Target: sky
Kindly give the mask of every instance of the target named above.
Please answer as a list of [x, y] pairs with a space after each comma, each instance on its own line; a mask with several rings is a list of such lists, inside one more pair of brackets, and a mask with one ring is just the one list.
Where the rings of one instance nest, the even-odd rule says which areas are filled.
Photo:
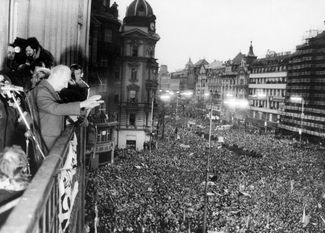
[[[201, 59], [205, 59], [210, 63], [215, 60], [224, 61], [232, 59], [240, 52], [247, 54], [249, 49], [250, 43], [252, 40], [255, 55], [259, 58], [264, 58], [268, 50], [278, 52], [295, 51], [295, 46], [303, 43], [308, 31], [313, 30], [325, 30], [325, 0], [146, 0], [151, 6], [156, 17], [156, 31], [161, 39], [157, 42], [155, 55], [158, 60], [159, 65], [167, 65], [170, 73], [184, 68], [190, 57], [193, 63]], [[133, 0], [115, 0], [119, 7], [119, 19], [123, 20], [127, 7]]]

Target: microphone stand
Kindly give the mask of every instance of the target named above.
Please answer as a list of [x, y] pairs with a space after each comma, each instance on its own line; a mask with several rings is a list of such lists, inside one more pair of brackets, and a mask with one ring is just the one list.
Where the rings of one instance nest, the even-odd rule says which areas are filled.
[[16, 97], [15, 96], [12, 92], [19, 92], [16, 90], [10, 89], [8, 90], [4, 90], [4, 91], [8, 97], [13, 99], [19, 113], [26, 127], [28, 132], [30, 133], [31, 137], [34, 141], [36, 145], [36, 146], [43, 158], [44, 159], [45, 159], [45, 155], [41, 148], [41, 147], [35, 135], [31, 129], [31, 128], [18, 102]]

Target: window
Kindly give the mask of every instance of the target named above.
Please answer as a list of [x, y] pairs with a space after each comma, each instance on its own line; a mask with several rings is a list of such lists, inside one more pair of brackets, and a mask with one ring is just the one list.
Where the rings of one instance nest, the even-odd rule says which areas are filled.
[[119, 96], [120, 95], [116, 94], [114, 96], [114, 103], [118, 103], [119, 101]]
[[136, 140], [127, 140], [126, 143], [126, 148], [128, 149], [135, 150], [136, 148]]
[[146, 10], [145, 12], [145, 7], [142, 5], [140, 5], [140, 7], [138, 9], [137, 15], [140, 16], [145, 16]]
[[129, 95], [129, 102], [132, 103], [136, 103], [136, 91], [134, 90], [130, 90]]
[[118, 70], [116, 70], [114, 74], [114, 76], [115, 80], [119, 80], [119, 78], [120, 74]]
[[137, 81], [137, 69], [135, 68], [131, 68], [131, 81]]
[[130, 113], [129, 118], [129, 122], [130, 126], [135, 126], [136, 118], [136, 114], [134, 113]]
[[132, 48], [132, 55], [133, 57], [137, 57], [138, 55], [138, 46], [137, 45], [133, 45]]
[[111, 43], [112, 41], [112, 30], [108, 29], [105, 29], [104, 32], [104, 42], [108, 42]]

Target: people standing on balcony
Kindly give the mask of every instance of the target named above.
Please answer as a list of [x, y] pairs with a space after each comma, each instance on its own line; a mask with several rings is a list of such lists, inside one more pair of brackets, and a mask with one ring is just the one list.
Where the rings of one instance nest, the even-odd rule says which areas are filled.
[[89, 85], [82, 79], [84, 74], [83, 72], [83, 68], [79, 65], [78, 64], [74, 64], [70, 66], [71, 72], [71, 79], [68, 84], [68, 87], [61, 90], [60, 92], [60, 96], [64, 102], [67, 102], [82, 101], [87, 99], [89, 95]]
[[27, 39], [26, 48], [26, 55], [27, 57], [26, 64], [31, 66], [31, 67], [37, 62], [42, 62], [44, 63], [46, 68], [51, 68], [54, 64], [54, 58], [52, 54], [47, 50], [42, 47], [39, 42], [35, 37], [31, 37]]
[[26, 44], [26, 40], [21, 38], [16, 38], [14, 42], [9, 44], [8, 47], [8, 51], [6, 64], [5, 68], [7, 72], [8, 71], [14, 72], [21, 69], [26, 60], [25, 48]]
[[30, 92], [33, 97], [36, 105], [32, 107], [38, 112], [38, 116], [34, 116], [34, 122], [39, 128], [47, 150], [51, 149], [57, 138], [61, 134], [64, 129], [65, 123], [65, 116], [72, 115], [80, 115], [82, 109], [90, 109], [100, 105], [101, 101], [100, 100], [101, 96], [97, 95], [90, 97], [83, 101], [63, 103], [58, 93], [64, 88], [66, 88], [71, 78], [71, 70], [66, 65], [59, 65], [52, 68], [49, 78], [41, 81], [39, 85]]

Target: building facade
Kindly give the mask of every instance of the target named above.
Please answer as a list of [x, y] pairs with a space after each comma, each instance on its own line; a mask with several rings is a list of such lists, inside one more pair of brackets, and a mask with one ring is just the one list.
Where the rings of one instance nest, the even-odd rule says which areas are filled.
[[249, 75], [249, 94], [250, 112], [247, 118], [248, 124], [252, 126], [270, 128], [277, 129], [284, 106], [284, 101], [286, 93], [287, 73], [287, 66], [289, 54], [288, 52], [284, 53], [279, 53], [269, 52], [265, 58], [258, 59], [253, 62], [250, 68], [251, 72]]
[[280, 126], [283, 130], [302, 136], [306, 135], [324, 139], [325, 135], [325, 30], [316, 36], [307, 39], [305, 43], [296, 47], [296, 51], [290, 58], [288, 65], [288, 71], [287, 91], [285, 97], [285, 104], [283, 116], [282, 115]]
[[153, 116], [155, 105], [155, 98], [158, 85], [157, 76], [158, 78], [158, 64], [155, 58], [155, 47], [158, 40], [160, 39], [155, 27], [156, 18], [150, 5], [144, 0], [135, 0], [128, 7], [123, 23], [121, 32], [122, 42], [121, 72], [120, 76], [121, 82], [118, 127], [116, 132], [117, 144], [119, 148], [133, 148], [138, 150], [142, 150], [145, 142], [151, 140], [151, 135], [153, 123]]

